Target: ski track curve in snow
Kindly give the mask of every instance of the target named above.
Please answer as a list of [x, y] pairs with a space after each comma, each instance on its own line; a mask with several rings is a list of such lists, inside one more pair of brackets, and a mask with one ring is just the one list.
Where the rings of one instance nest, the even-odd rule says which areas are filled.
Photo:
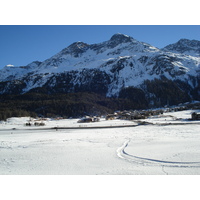
[[161, 160], [150, 158], [141, 157], [128, 154], [125, 150], [125, 149], [128, 145], [131, 140], [132, 139], [129, 139], [125, 141], [122, 146], [120, 146], [117, 150], [117, 156], [120, 158], [130, 162], [134, 162], [139, 164], [146, 165], [144, 164], [151, 165], [158, 165], [172, 167], [200, 167], [200, 162], [183, 162], [169, 161]]

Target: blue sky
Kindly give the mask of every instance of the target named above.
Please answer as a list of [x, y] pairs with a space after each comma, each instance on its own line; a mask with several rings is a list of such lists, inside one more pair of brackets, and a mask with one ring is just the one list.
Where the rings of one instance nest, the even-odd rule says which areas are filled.
[[200, 26], [198, 25], [150, 25], [121, 25], [123, 26], [115, 25], [73, 25], [61, 25], [63, 26], [55, 25], [45, 26], [43, 25], [37, 26], [29, 25], [31, 26], [24, 25], [14, 26], [10, 25], [6, 26], [2, 25], [0, 27], [0, 68], [1, 68], [8, 64], [12, 64], [16, 66], [21, 66], [26, 65], [36, 60], [43, 61], [57, 53], [74, 42], [79, 41], [85, 42], [89, 44], [99, 43], [110, 39], [111, 36], [116, 33], [122, 33], [130, 36], [140, 41], [146, 42], [156, 47], [161, 48], [169, 44], [177, 42], [179, 39], [183, 38], [200, 40]]

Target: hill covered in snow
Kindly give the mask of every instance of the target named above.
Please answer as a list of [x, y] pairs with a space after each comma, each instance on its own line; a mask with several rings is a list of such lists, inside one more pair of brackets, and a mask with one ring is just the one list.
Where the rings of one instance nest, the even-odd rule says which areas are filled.
[[42, 62], [35, 61], [25, 66], [15, 67], [11, 65], [5, 66], [0, 72], [0, 94], [13, 94], [17, 95], [29, 92], [41, 92], [47, 94], [63, 93], [90, 92], [96, 93], [108, 97], [128, 99], [134, 102], [144, 104], [149, 107], [169, 104], [170, 105], [193, 100], [200, 100], [199, 86], [200, 80], [200, 59], [199, 55], [200, 49], [200, 41], [183, 39], [174, 44], [171, 44], [162, 49], [159, 49], [147, 43], [138, 41], [130, 36], [118, 33], [114, 35], [107, 41], [96, 44], [89, 44], [82, 42], [75, 42], [50, 58]]

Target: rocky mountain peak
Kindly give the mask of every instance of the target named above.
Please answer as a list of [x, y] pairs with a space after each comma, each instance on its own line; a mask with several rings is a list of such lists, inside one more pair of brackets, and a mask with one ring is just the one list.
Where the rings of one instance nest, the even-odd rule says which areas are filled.
[[114, 34], [111, 38], [110, 41], [116, 41], [114, 42], [124, 43], [131, 42], [132, 38], [132, 37], [119, 33], [116, 33], [118, 34]]
[[113, 48], [120, 44], [132, 42], [133, 40], [133, 38], [129, 36], [119, 33], [115, 34], [110, 38], [110, 40], [108, 42], [108, 48]]
[[200, 41], [196, 40], [191, 40], [187, 39], [183, 38], [185, 39], [181, 39], [176, 43], [190, 46], [199, 46], [200, 42]]
[[196, 40], [182, 39], [179, 40], [179, 41], [173, 44], [167, 45], [163, 50], [171, 51], [176, 53], [180, 53], [196, 56], [200, 56], [200, 41]]
[[62, 54], [71, 54], [75, 57], [77, 57], [85, 51], [87, 50], [90, 45], [86, 43], [78, 41], [79, 42], [75, 42], [73, 43], [69, 46], [61, 51]]
[[71, 51], [82, 50], [87, 47], [90, 46], [86, 43], [82, 42], [78, 41], [79, 42], [75, 42], [73, 43], [68, 47]]
[[38, 61], [34, 61], [32, 62], [26, 66], [30, 67], [37, 67], [43, 62]]

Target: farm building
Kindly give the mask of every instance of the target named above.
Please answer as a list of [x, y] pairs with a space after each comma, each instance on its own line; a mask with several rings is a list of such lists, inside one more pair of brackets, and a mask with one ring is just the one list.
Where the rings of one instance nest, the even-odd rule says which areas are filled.
[[106, 118], [104, 119], [109, 120], [113, 120], [117, 117], [116, 116], [115, 114], [110, 114], [106, 115]]
[[77, 123], [86, 123], [95, 122], [99, 122], [100, 120], [100, 118], [98, 117], [87, 117], [83, 118], [77, 121]]
[[199, 114], [195, 112], [193, 112], [192, 115], [192, 120], [200, 120], [200, 114]]

